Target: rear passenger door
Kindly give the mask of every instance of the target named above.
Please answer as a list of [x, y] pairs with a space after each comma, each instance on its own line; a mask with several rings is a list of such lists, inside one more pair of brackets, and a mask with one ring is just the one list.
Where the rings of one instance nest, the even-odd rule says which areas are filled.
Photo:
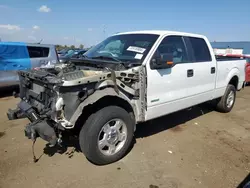
[[206, 42], [203, 38], [189, 37], [184, 37], [185, 43], [187, 47], [188, 52], [191, 63], [188, 71], [192, 73], [189, 74], [191, 74], [188, 80], [188, 94], [187, 94], [193, 101], [194, 104], [198, 104], [198, 103], [206, 101], [212, 98], [213, 90], [215, 89], [216, 69], [216, 61], [211, 56], [211, 55], [210, 51]]
[[40, 67], [42, 65], [43, 65], [47, 64], [50, 60], [49, 56], [50, 50], [50, 48], [48, 47], [43, 47], [31, 46], [27, 46], [31, 62], [31, 68]]

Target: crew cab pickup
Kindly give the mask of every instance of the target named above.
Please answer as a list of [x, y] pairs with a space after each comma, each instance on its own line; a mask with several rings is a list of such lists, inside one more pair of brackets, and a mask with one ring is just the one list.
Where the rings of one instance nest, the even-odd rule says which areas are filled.
[[122, 158], [128, 152], [138, 123], [147, 121], [208, 101], [215, 101], [216, 109], [222, 112], [230, 112], [234, 105], [236, 98], [236, 91], [241, 89], [244, 85], [246, 60], [226, 60], [217, 61], [207, 37], [201, 35], [169, 31], [136, 31], [116, 34], [108, 38], [85, 53], [83, 59], [71, 61], [65, 64], [59, 64], [49, 68], [41, 68], [37, 70], [19, 71], [20, 83], [20, 95], [21, 100], [16, 109], [10, 110], [7, 114], [10, 119], [26, 117], [32, 122], [25, 127], [25, 135], [34, 141], [37, 137], [41, 137], [53, 146], [59, 143], [63, 144], [64, 139], [69, 132], [76, 133], [79, 137], [79, 143], [82, 151], [92, 163], [102, 165], [112, 163]]

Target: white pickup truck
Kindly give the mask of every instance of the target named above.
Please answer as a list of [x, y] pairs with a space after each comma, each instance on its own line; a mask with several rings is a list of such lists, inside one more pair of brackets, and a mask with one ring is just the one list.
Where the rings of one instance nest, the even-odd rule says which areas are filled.
[[26, 136], [34, 141], [38, 136], [48, 141], [51, 145], [62, 144], [68, 132], [78, 135], [81, 149], [87, 158], [95, 164], [109, 164], [122, 158], [130, 147], [136, 128], [136, 124], [156, 118], [208, 101], [215, 101], [217, 109], [222, 112], [230, 112], [234, 105], [236, 97], [236, 91], [241, 89], [244, 85], [246, 60], [239, 60], [217, 61], [207, 37], [201, 35], [168, 31], [139, 31], [115, 34], [86, 52], [83, 59], [71, 60], [68, 64], [58, 65], [53, 68], [19, 72], [20, 84], [20, 102], [15, 110], [10, 110], [7, 114], [10, 120], [27, 116], [31, 122], [25, 129]]

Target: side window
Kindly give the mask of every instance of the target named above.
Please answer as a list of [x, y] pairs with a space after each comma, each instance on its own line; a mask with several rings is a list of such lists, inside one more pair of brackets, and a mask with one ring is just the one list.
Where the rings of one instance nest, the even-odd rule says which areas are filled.
[[27, 46], [30, 58], [37, 58], [48, 57], [49, 55], [49, 48], [47, 47], [40, 47], [28, 46], [28, 48]]
[[210, 51], [209, 50], [207, 44], [204, 39], [200, 38], [190, 37], [188, 37], [193, 50], [193, 54], [194, 58], [193, 62], [207, 62], [212, 60], [211, 57]]
[[173, 57], [173, 62], [176, 63], [183, 63], [188, 62], [187, 54], [185, 46], [183, 40], [181, 36], [167, 36], [167, 37], [163, 39], [163, 40], [159, 46], [156, 52], [160, 55], [162, 56], [165, 55], [172, 55]]

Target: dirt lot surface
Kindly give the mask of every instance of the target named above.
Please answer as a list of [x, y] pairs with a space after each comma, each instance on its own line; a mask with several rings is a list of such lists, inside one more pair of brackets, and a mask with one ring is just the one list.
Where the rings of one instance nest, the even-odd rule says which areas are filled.
[[[48, 150], [45, 146], [46, 143], [39, 138], [35, 146], [36, 155], [41, 158], [37, 163], [33, 163], [31, 145], [31, 141], [25, 138], [23, 129], [28, 120], [7, 121], [6, 112], [8, 108], [13, 108], [18, 100], [11, 97], [2, 96], [0, 99], [0, 188], [19, 187], [28, 187], [43, 188], [57, 187], [64, 188], [68, 187], [81, 188], [111, 188], [116, 187], [147, 188], [184, 187], [182, 188], [197, 187], [212, 188], [219, 187], [226, 188], [233, 187], [237, 187], [240, 183], [250, 172], [250, 86], [244, 90], [238, 93], [236, 104], [232, 112], [228, 114], [223, 114], [213, 111], [206, 106], [200, 106], [192, 109], [179, 112], [138, 126], [136, 133], [136, 142], [128, 155], [118, 162], [107, 166], [96, 166], [87, 161], [81, 152], [75, 152], [71, 154], [65, 152], [57, 153], [52, 149]], [[1, 91], [1, 95], [5, 95], [5, 91]], [[72, 149], [68, 147], [68, 152]]]

